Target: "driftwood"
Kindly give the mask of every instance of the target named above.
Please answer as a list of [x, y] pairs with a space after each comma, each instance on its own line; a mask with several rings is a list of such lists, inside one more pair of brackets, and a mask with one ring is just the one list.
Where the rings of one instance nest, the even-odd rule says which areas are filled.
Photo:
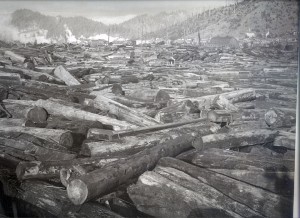
[[271, 217], [280, 217], [285, 216], [290, 217], [292, 212], [292, 201], [287, 198], [281, 196], [251, 185], [234, 179], [218, 173], [211, 171], [207, 169], [196, 167], [192, 165], [176, 159], [172, 158], [164, 158], [159, 161], [159, 166], [167, 167], [171, 167], [180, 170], [208, 185], [215, 188], [219, 191], [225, 195], [238, 202], [247, 206], [251, 209], [264, 216]]
[[193, 143], [193, 147], [194, 147], [199, 150], [203, 150], [209, 148], [225, 148], [223, 149], [238, 147], [248, 146], [260, 144], [263, 144], [274, 141], [274, 139], [278, 132], [274, 131], [262, 129], [261, 129], [259, 130], [255, 130], [239, 132], [229, 133], [223, 133], [208, 135], [201, 137], [197, 138]]
[[268, 125], [272, 127], [291, 127], [295, 125], [296, 119], [296, 111], [295, 109], [279, 108], [274, 108], [266, 112], [265, 116], [265, 120]]
[[178, 130], [176, 135], [175, 135], [169, 140], [150, 148], [144, 150], [127, 158], [123, 161], [117, 161], [111, 165], [98, 170], [93, 171], [70, 182], [70, 183], [67, 189], [70, 200], [75, 204], [82, 204], [86, 201], [107, 193], [118, 185], [124, 183], [129, 179], [140, 175], [147, 170], [153, 168], [158, 160], [162, 157], [167, 156], [175, 156], [187, 149], [191, 148], [191, 143], [196, 135], [200, 134], [204, 135], [208, 133], [216, 130], [214, 126], [209, 129], [203, 129], [191, 128], [187, 130]]

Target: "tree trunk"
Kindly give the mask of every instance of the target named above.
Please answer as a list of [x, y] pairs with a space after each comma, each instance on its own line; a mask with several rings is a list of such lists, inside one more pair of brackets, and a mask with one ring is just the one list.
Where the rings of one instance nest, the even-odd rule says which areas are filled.
[[73, 146], [73, 139], [70, 131], [62, 130], [56, 129], [58, 130], [50, 129], [39, 128], [29, 127], [21, 127], [17, 126], [13, 127], [4, 127], [0, 126], [0, 132], [5, 133], [14, 133], [12, 132], [19, 133], [24, 133], [43, 139], [49, 142], [53, 142], [68, 148]]
[[203, 167], [215, 169], [221, 169], [244, 170], [250, 170], [254, 168], [258, 168], [266, 172], [283, 171], [290, 171], [290, 172], [294, 171], [294, 160], [289, 159], [285, 159], [270, 157], [266, 157], [263, 155], [255, 155], [250, 153], [246, 153], [228, 150], [223, 150], [214, 148], [210, 148], [200, 153], [195, 150], [193, 154], [190, 154], [189, 158], [193, 164]]
[[119, 103], [115, 101], [102, 96], [97, 96], [94, 100], [88, 99], [86, 99], [86, 104], [91, 106], [92, 105], [97, 108], [98, 108], [103, 111], [108, 111], [112, 114], [116, 115], [119, 118], [128, 122], [134, 123], [135, 125], [140, 126], [150, 126], [154, 125], [159, 124], [159, 122], [152, 118], [148, 116], [138, 112], [133, 109]]
[[168, 156], [175, 156], [191, 147], [191, 144], [197, 134], [204, 135], [217, 130], [215, 126], [210, 126], [210, 128], [195, 128], [195, 127], [188, 129], [179, 128], [177, 132], [171, 139], [150, 148], [144, 150], [127, 158], [123, 161], [117, 161], [111, 165], [98, 170], [96, 170], [70, 182], [70, 184], [67, 189], [70, 200], [75, 204], [82, 204], [86, 201], [110, 192], [115, 187], [127, 181], [128, 179], [136, 177], [140, 175], [144, 172], [154, 167], [156, 163], [161, 157]]
[[164, 158], [159, 161], [158, 165], [165, 167], [171, 167], [182, 171], [206, 184], [211, 186], [215, 188], [221, 192], [225, 195], [238, 202], [247, 206], [253, 210], [265, 216], [270, 217], [291, 217], [292, 213], [292, 201], [287, 198], [278, 195], [253, 186], [249, 184], [245, 183], [217, 173], [203, 168], [196, 167], [192, 165], [176, 159], [172, 158]]
[[70, 86], [75, 85], [80, 85], [81, 83], [74, 77], [62, 66], [57, 66], [59, 67], [56, 67], [54, 71], [54, 75], [66, 83], [66, 85]]
[[73, 167], [82, 166], [89, 166], [96, 167], [100, 168], [109, 163], [118, 160], [113, 158], [109, 159], [102, 159], [98, 157], [94, 157], [90, 158], [80, 158], [69, 160], [44, 161], [40, 161], [24, 162], [19, 163], [16, 170], [16, 174], [19, 180], [30, 179], [42, 179], [59, 178], [59, 176], [60, 170], [65, 169], [69, 169]]
[[[204, 184], [184, 173], [168, 168], [169, 172], [163, 172], [158, 169], [156, 170], [160, 172], [146, 172], [140, 176], [137, 184], [128, 187], [127, 191], [130, 197], [139, 210], [152, 216], [157, 217], [211, 217], [215, 216], [220, 217], [243, 217], [229, 210], [223, 209], [220, 201], [218, 200], [221, 198], [228, 200], [229, 198], [225, 196], [221, 193], [209, 186]], [[173, 201], [176, 199], [180, 199], [175, 205]], [[228, 204], [229, 206], [231, 202], [224, 201], [223, 204]], [[217, 200], [211, 201], [212, 196]], [[173, 175], [176, 171], [177, 175]]]
[[265, 116], [265, 120], [268, 125], [273, 128], [286, 127], [291, 127], [295, 125], [296, 121], [296, 111], [295, 109], [279, 108], [274, 108], [266, 112]]
[[194, 147], [199, 150], [202, 150], [210, 148], [221, 148], [226, 149], [230, 148], [248, 146], [260, 144], [264, 144], [268, 142], [273, 142], [275, 137], [278, 133], [275, 131], [261, 129], [259, 130], [254, 130], [241, 132], [227, 133], [223, 133], [208, 135], [201, 137], [197, 138], [193, 143], [193, 147]]

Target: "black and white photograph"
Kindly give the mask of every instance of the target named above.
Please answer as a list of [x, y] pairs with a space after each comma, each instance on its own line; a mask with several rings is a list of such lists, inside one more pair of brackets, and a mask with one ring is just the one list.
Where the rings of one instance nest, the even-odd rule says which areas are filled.
[[299, 190], [299, 2], [295, 0], [143, 0], [62, 0], [0, 0], [0, 218], [119, 218], [123, 217], [136, 218], [150, 217], [181, 218], [300, 218]]

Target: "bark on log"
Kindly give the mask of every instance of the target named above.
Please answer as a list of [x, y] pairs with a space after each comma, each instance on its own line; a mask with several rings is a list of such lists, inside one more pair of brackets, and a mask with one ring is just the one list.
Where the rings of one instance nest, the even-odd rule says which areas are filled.
[[109, 159], [102, 159], [98, 157], [94, 157], [90, 158], [80, 158], [69, 160], [46, 161], [41, 161], [21, 162], [19, 163], [16, 169], [16, 173], [17, 177], [19, 180], [30, 179], [42, 179], [59, 178], [59, 174], [61, 169], [67, 169], [78, 166], [91, 166], [100, 168], [109, 163], [118, 160], [113, 158]]
[[191, 128], [188, 130], [179, 129], [176, 135], [169, 140], [153, 147], [142, 151], [127, 158], [123, 161], [116, 161], [116, 163], [98, 170], [96, 170], [70, 182], [70, 184], [67, 189], [70, 200], [75, 204], [82, 204], [86, 201], [107, 193], [117, 186], [127, 181], [128, 179], [136, 177], [140, 175], [147, 170], [153, 168], [158, 160], [162, 157], [167, 156], [175, 156], [184, 151], [190, 148], [195, 136], [199, 134], [204, 135], [217, 129], [214, 125], [213, 127], [204, 129]]
[[54, 71], [54, 75], [58, 77], [60, 79], [66, 83], [66, 85], [70, 86], [75, 85], [80, 85], [81, 83], [74, 77], [62, 66], [57, 66], [59, 67], [56, 67]]
[[292, 213], [292, 201], [287, 198], [281, 196], [264, 190], [234, 179], [203, 168], [196, 167], [192, 165], [176, 159], [172, 158], [164, 158], [159, 161], [158, 165], [165, 167], [171, 167], [182, 171], [206, 184], [211, 186], [215, 188], [221, 192], [225, 195], [238, 202], [247, 206], [253, 210], [265, 216], [270, 217], [291, 217]]
[[[45, 182], [37, 181], [26, 181], [21, 184], [20, 188], [22, 191], [17, 195], [17, 199], [22, 200], [46, 212], [46, 214], [43, 214], [39, 211], [35, 210], [33, 214], [26, 214], [31, 216], [33, 215], [38, 217], [42, 216], [48, 217], [47, 213], [51, 215], [57, 217], [94, 217], [98, 216], [105, 217], [120, 217], [120, 216], [97, 204], [93, 203], [89, 203], [84, 205], [80, 208], [76, 206], [71, 204], [67, 197], [66, 192], [61, 187], [55, 186]], [[81, 212], [84, 211], [84, 213]]]
[[148, 116], [138, 112], [133, 109], [130, 108], [115, 101], [110, 99], [103, 96], [99, 96], [94, 99], [95, 100], [87, 99], [85, 100], [86, 105], [95, 106], [93, 107], [99, 108], [99, 109], [104, 111], [108, 111], [112, 114], [116, 115], [119, 118], [128, 122], [134, 123], [135, 125], [140, 126], [150, 126], [154, 125], [159, 124], [159, 122], [152, 118]]
[[292, 194], [293, 194], [294, 178], [294, 172], [267, 172], [263, 171], [262, 172], [260, 168], [255, 169], [253, 168], [250, 170], [242, 170], [220, 169], [212, 169], [212, 171], [222, 174], [235, 179], [252, 185], [269, 191], [278, 194], [291, 198]]
[[26, 126], [26, 120], [24, 119], [17, 119], [5, 118], [1, 118], [0, 121], [0, 126], [14, 127], [15, 126]]
[[196, 151], [192, 154], [190, 154], [189, 158], [193, 164], [203, 167], [214, 169], [222, 169], [243, 170], [247, 170], [251, 171], [254, 167], [254, 169], [258, 168], [267, 172], [282, 171], [287, 171], [291, 172], [294, 171], [294, 160], [290, 159], [286, 159], [270, 157], [266, 157], [263, 155], [255, 155], [250, 153], [246, 153], [228, 150], [216, 149], [217, 148], [212, 148], [204, 151], [200, 153]]
[[45, 129], [41, 128], [25, 127], [1, 127], [0, 125], [0, 132], [5, 133], [9, 133], [13, 132], [24, 133], [29, 134], [42, 139], [47, 140], [47, 141], [56, 143], [67, 148], [72, 147], [73, 143], [73, 139], [70, 131], [63, 130]]
[[151, 133], [145, 134], [141, 134], [134, 136], [130, 136], [122, 137], [115, 139], [111, 141], [102, 141], [88, 142], [83, 144], [81, 152], [81, 155], [89, 156], [112, 157], [122, 156], [126, 156], [132, 155], [139, 152], [144, 149], [153, 147], [160, 143], [162, 143], [176, 137], [178, 131], [184, 130], [185, 131], [195, 128], [198, 128], [198, 131], [206, 131], [202, 128], [210, 128], [214, 127], [218, 128], [217, 125], [204, 123], [200, 124], [197, 123], [171, 129], [167, 130], [163, 130], [155, 132], [155, 134]]
[[[61, 103], [54, 100], [41, 100], [41, 99], [37, 101], [23, 101], [21, 100], [12, 102], [22, 105], [31, 106], [36, 106], [43, 107], [48, 113], [52, 115], [65, 117], [65, 118], [73, 120], [81, 120], [94, 121], [98, 121], [106, 125], [110, 125], [114, 127], [115, 130], [126, 129], [134, 128], [135, 126], [127, 123], [127, 122], [115, 119], [97, 114], [85, 111], [81, 109], [75, 108], [72, 106], [67, 106]], [[11, 102], [13, 101], [4, 101], [7, 102]]]
[[[243, 217], [229, 210], [224, 208], [219, 204], [219, 200], [222, 197], [228, 200], [229, 198], [224, 196], [224, 195], [213, 188], [193, 178], [186, 174], [174, 169], [170, 168], [168, 174], [160, 171], [161, 174], [154, 172], [145, 172], [139, 179], [136, 185], [130, 186], [127, 190], [130, 197], [139, 210], [152, 216], [157, 217], [212, 217], [216, 215], [219, 217]], [[175, 199], [182, 199], [175, 204], [174, 204]], [[212, 196], [218, 200], [211, 201]], [[223, 204], [230, 204], [230, 202], [224, 201]], [[174, 177], [175, 170], [178, 174]]]
[[271, 127], [275, 128], [282, 127], [291, 127], [295, 125], [296, 121], [296, 111], [295, 109], [279, 108], [274, 108], [266, 112], [265, 116], [265, 120], [267, 124]]
[[226, 149], [230, 148], [248, 146], [260, 144], [264, 144], [268, 142], [273, 142], [275, 137], [278, 133], [275, 131], [261, 129], [259, 130], [255, 130], [243, 132], [228, 133], [224, 133], [208, 135], [202, 137], [197, 138], [193, 143], [193, 147], [194, 147], [199, 150], [204, 150], [210, 148], [222, 148]]

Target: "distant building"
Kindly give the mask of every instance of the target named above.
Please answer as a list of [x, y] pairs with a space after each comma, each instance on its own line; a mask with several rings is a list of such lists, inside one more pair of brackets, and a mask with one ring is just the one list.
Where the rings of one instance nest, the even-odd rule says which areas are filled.
[[239, 47], [239, 43], [237, 39], [233, 37], [229, 36], [222, 37], [220, 36], [216, 36], [218, 37], [213, 37], [207, 45], [207, 46], [212, 47], [218, 47], [222, 48], [224, 47], [237, 48]]

